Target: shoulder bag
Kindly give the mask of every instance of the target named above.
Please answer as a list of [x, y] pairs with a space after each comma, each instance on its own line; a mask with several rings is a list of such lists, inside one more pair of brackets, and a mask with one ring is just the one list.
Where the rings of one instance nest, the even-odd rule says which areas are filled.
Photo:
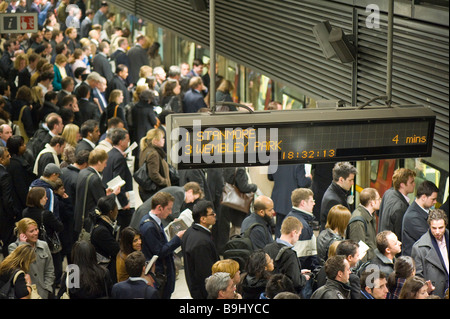
[[250, 210], [250, 207], [252, 203], [254, 198], [254, 192], [247, 193], [243, 193], [239, 190], [235, 184], [235, 180], [237, 171], [236, 167], [232, 184], [225, 182], [222, 194], [221, 204], [225, 206], [248, 214]]

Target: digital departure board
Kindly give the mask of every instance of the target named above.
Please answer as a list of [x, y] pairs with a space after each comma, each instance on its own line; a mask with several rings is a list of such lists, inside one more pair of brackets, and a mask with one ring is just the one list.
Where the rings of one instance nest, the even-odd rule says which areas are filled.
[[421, 106], [411, 105], [400, 107], [367, 107], [363, 109], [351, 108], [286, 110], [280, 111], [264, 111], [251, 113], [243, 112], [180, 114], [171, 114], [166, 118], [168, 136], [166, 137], [169, 162], [179, 169], [213, 167], [269, 165], [274, 166], [285, 164], [327, 162], [367, 160], [375, 159], [429, 157], [431, 154], [435, 122], [435, 116], [431, 109]]

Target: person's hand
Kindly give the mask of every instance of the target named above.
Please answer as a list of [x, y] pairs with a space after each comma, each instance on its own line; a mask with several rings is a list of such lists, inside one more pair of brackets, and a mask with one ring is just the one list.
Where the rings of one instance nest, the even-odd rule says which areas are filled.
[[429, 294], [435, 290], [435, 285], [434, 287], [430, 280], [428, 280], [426, 281], [428, 288], [427, 290], [428, 294]]
[[25, 234], [21, 233], [20, 235], [19, 233], [19, 241], [22, 242], [26, 242], [27, 240], [27, 236]]
[[180, 231], [175, 235], [177, 236], [181, 239], [183, 236], [186, 230], [182, 230], [184, 231]]
[[27, 285], [31, 285], [32, 283], [30, 275], [26, 273], [25, 276], [25, 280]]

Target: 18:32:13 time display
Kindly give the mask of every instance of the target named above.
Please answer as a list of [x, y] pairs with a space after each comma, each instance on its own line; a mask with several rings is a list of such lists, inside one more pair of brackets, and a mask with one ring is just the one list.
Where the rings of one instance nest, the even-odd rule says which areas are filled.
[[337, 152], [333, 149], [329, 149], [331, 150], [321, 150], [313, 151], [315, 150], [296, 152], [292, 151], [286, 152], [282, 152], [282, 159], [297, 159], [301, 158], [304, 159], [325, 158], [331, 158], [335, 156]]

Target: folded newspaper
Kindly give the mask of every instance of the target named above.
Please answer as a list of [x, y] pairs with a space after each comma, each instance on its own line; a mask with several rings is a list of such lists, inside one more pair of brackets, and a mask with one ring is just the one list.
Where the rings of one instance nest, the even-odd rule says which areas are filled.
[[[193, 222], [192, 214], [192, 210], [187, 209], [180, 213], [179, 217], [170, 223], [164, 228], [166, 236], [169, 242], [179, 231], [185, 230], [191, 226]], [[177, 254], [180, 250], [181, 252], [181, 247], [178, 247], [175, 251]]]

